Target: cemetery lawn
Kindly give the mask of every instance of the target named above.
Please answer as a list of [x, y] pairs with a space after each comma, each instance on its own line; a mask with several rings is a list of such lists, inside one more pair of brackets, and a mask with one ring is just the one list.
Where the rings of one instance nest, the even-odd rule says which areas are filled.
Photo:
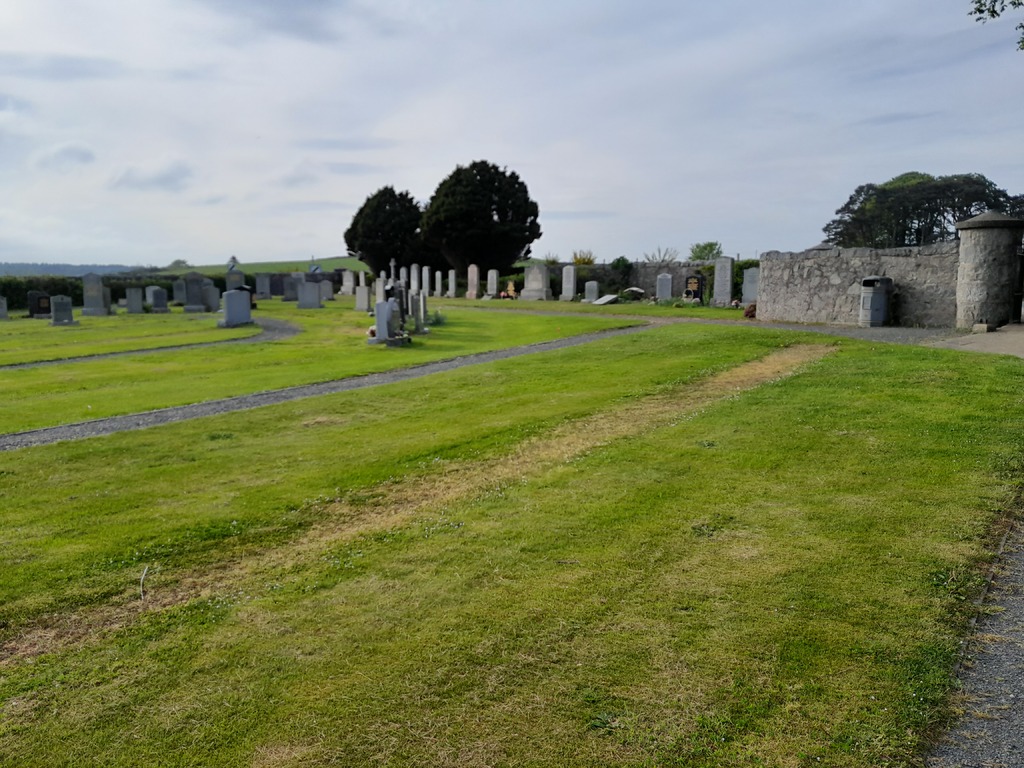
[[1016, 516], [1024, 443], [1024, 364], [1022, 360], [744, 327], [686, 324], [395, 384], [96, 439], [0, 453], [0, 763], [12, 765], [397, 766], [913, 766], [954, 707], [953, 668], [999, 532]]
[[0, 323], [0, 365], [8, 365], [57, 360], [118, 352], [144, 350], [245, 338], [260, 333], [260, 327], [217, 328], [210, 315], [183, 314], [180, 310], [172, 313], [137, 315], [122, 314], [106, 317], [84, 317], [75, 315], [78, 326], [52, 327], [49, 321], [19, 318]]
[[[294, 303], [260, 301], [259, 315], [284, 320], [303, 329], [301, 333], [285, 340], [209, 346], [80, 361], [65, 365], [7, 370], [0, 379], [0, 431], [7, 433], [76, 422], [390, 370], [481, 352], [557, 339], [593, 331], [637, 324], [627, 319], [574, 316], [559, 318], [445, 309], [445, 323], [401, 350], [366, 344], [367, 315], [353, 311], [353, 298], [346, 301], [328, 302], [322, 310], [299, 311]], [[91, 340], [76, 349], [82, 355], [105, 347], [149, 349], [162, 337], [145, 335], [145, 330], [166, 327], [177, 343], [238, 337], [235, 331], [216, 328], [216, 316], [174, 314], [82, 319], [81, 327]], [[78, 331], [25, 321], [1, 325], [14, 357], [46, 356], [51, 344], [64, 345]], [[259, 331], [252, 326], [242, 330], [242, 336]], [[182, 329], [196, 327], [187, 338]], [[63, 355], [71, 352], [67, 346], [60, 346]]]

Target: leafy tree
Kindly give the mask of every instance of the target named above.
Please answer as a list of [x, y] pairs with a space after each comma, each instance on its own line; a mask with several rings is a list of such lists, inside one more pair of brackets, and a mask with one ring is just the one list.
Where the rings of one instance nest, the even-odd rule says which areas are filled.
[[424, 240], [439, 251], [453, 268], [463, 271], [471, 264], [476, 264], [481, 270], [496, 269], [503, 274], [508, 273], [515, 262], [529, 255], [529, 245], [541, 236], [538, 206], [529, 196], [527, 187], [517, 174], [485, 161], [476, 161], [467, 166], [458, 166], [438, 187], [422, 215], [421, 229]]
[[420, 206], [408, 192], [396, 192], [392, 186], [385, 186], [367, 198], [355, 215], [344, 236], [347, 247], [376, 274], [390, 269], [390, 262], [393, 257], [399, 266], [407, 266], [414, 263], [423, 263], [418, 258], [423, 249], [419, 234], [419, 226], [422, 213]]
[[[972, 0], [972, 8], [970, 15], [975, 16], [978, 21], [985, 21], [998, 18], [1006, 11], [1007, 7], [1015, 9], [1024, 8], [1024, 0]], [[1015, 28], [1021, 32], [1018, 42], [1018, 48], [1024, 51], [1024, 21]]]
[[611, 275], [609, 282], [609, 288], [614, 292], [620, 292], [629, 287], [633, 269], [633, 263], [625, 256], [621, 256], [613, 260], [609, 265], [609, 271]]
[[706, 241], [708, 242], [697, 243], [690, 246], [690, 259], [693, 261], [713, 261], [723, 256], [723, 250], [721, 244], [716, 241]]
[[580, 265], [593, 265], [597, 262], [591, 250], [574, 250], [572, 256], [572, 264], [579, 266]]
[[167, 266], [167, 270], [185, 270], [192, 269], [188, 262], [184, 259], [175, 259]]
[[858, 187], [843, 206], [836, 211], [837, 216], [824, 227], [827, 241], [843, 247], [862, 247], [887, 248], [924, 245], [956, 239], [956, 223], [988, 210], [1013, 210], [1015, 199], [981, 174], [963, 174], [939, 177], [917, 172], [908, 172], [881, 184], [865, 184]]

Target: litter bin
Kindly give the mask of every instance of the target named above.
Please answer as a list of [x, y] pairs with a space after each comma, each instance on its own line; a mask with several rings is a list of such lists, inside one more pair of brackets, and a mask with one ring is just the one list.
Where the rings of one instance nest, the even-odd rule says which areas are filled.
[[879, 327], [884, 325], [888, 319], [889, 298], [893, 287], [892, 278], [880, 276], [869, 276], [862, 279], [861, 284], [861, 299], [859, 321], [859, 327]]

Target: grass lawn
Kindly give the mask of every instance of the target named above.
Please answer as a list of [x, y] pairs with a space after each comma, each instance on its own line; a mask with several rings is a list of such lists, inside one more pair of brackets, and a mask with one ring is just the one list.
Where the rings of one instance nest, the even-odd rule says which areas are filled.
[[[345, 301], [328, 302], [323, 310], [299, 311], [294, 303], [260, 301], [258, 315], [285, 320], [303, 329], [298, 335], [278, 342], [215, 346], [79, 361], [68, 365], [8, 370], [0, 380], [0, 431], [13, 432], [377, 372], [479, 352], [556, 339], [596, 330], [630, 325], [632, 321], [611, 317], [574, 316], [557, 318], [444, 309], [445, 323], [401, 350], [366, 344], [367, 315], [353, 311], [353, 299]], [[121, 318], [83, 318], [81, 328], [91, 337], [76, 349], [87, 355], [105, 347], [152, 348], [160, 338], [174, 338], [177, 344], [237, 336], [237, 332], [218, 329], [213, 314], [193, 322], [193, 315], [123, 316], [138, 323], [119, 323]], [[49, 359], [51, 344], [64, 345], [73, 329], [36, 326], [27, 321], [10, 324], [11, 355], [21, 359]], [[143, 336], [144, 329], [167, 328], [166, 336]], [[181, 329], [195, 325], [190, 337]], [[69, 346], [61, 346], [61, 356], [71, 352]], [[121, 329], [131, 329], [122, 338]]]
[[[415, 380], [137, 432], [0, 454], [4, 498], [0, 510], [0, 763], [21, 766], [251, 765], [888, 766], [918, 765], [929, 734], [949, 716], [953, 666], [994, 530], [1013, 513], [1022, 457], [1023, 361], [743, 327], [689, 324]], [[487, 334], [486, 313], [465, 312]]]

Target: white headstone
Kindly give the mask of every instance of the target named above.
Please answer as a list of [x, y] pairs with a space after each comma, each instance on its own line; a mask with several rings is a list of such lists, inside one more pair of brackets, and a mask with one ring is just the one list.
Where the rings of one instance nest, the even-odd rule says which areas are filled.
[[448, 271], [447, 294], [447, 298], [456, 298], [457, 276], [456, 270], [452, 269]]
[[584, 294], [583, 303], [592, 303], [598, 299], [599, 295], [599, 287], [597, 281], [589, 281], [585, 283], [584, 289]]
[[574, 301], [576, 294], [576, 269], [575, 265], [565, 265], [562, 270], [562, 289], [559, 297], [560, 301]]
[[520, 300], [552, 300], [552, 294], [550, 287], [549, 270], [546, 264], [532, 265], [526, 268], [524, 288], [520, 295]]
[[657, 276], [656, 289], [656, 300], [661, 301], [669, 301], [672, 297], [672, 275], [668, 273], [662, 273]]
[[479, 298], [480, 287], [479, 268], [474, 264], [468, 267], [467, 280], [467, 290], [465, 298], [470, 299], [475, 299]]
[[496, 297], [498, 293], [498, 289], [499, 271], [495, 269], [490, 269], [487, 273], [487, 285], [486, 296], [490, 298]]

